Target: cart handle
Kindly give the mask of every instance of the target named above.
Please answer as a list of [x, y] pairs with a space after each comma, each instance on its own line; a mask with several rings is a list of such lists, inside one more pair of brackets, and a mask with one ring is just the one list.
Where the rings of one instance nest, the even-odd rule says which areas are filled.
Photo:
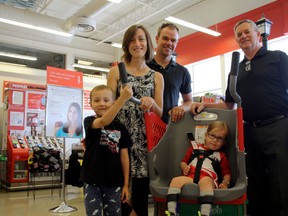
[[237, 107], [240, 108], [241, 106], [241, 98], [238, 94], [236, 88], [237, 79], [239, 68], [239, 63], [240, 53], [236, 51], [232, 53], [231, 71], [230, 72], [229, 91], [231, 95], [237, 104]]
[[[120, 62], [118, 65], [118, 66], [120, 77], [121, 82], [124, 87], [128, 82], [127, 75], [127, 73], [126, 68], [124, 62]], [[134, 97], [132, 97], [131, 96], [130, 101], [135, 103], [139, 105], [141, 105], [141, 101], [138, 99]]]

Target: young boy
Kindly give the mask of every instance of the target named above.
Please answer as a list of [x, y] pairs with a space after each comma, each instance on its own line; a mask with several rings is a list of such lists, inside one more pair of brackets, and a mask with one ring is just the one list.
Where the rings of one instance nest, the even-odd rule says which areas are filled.
[[128, 185], [129, 183], [129, 155], [128, 150], [131, 144], [128, 132], [123, 124], [114, 119], [119, 111], [127, 100], [131, 98], [133, 94], [132, 89], [128, 84], [121, 91], [120, 97], [115, 102], [115, 95], [112, 89], [104, 84], [93, 88], [90, 94], [90, 104], [96, 115], [92, 116], [86, 117], [84, 121], [84, 126], [86, 135], [85, 142], [85, 151], [83, 161], [84, 199], [86, 212], [88, 216], [96, 215], [102, 216], [102, 212], [106, 215], [110, 215], [121, 216], [121, 202], [127, 202], [129, 195]]
[[[193, 141], [180, 164], [180, 166], [183, 172], [183, 176], [174, 177], [171, 182], [168, 191], [167, 199], [168, 203], [168, 211], [166, 211], [166, 215], [176, 215], [176, 208], [178, 197], [181, 191], [181, 189], [185, 184], [192, 183], [197, 183], [199, 187], [200, 193], [199, 201], [201, 206], [201, 216], [209, 216], [212, 208], [213, 198], [213, 189], [220, 188], [227, 189], [230, 183], [231, 175], [229, 162], [223, 151], [219, 151], [226, 143], [229, 132], [228, 124], [220, 121], [215, 121], [210, 123], [205, 134], [204, 144], [197, 144]], [[222, 182], [218, 182], [219, 176], [218, 177], [215, 169], [212, 164], [212, 160], [216, 158], [220, 164], [221, 173], [223, 180]], [[197, 171], [196, 167], [198, 160], [202, 157], [203, 159], [203, 163], [200, 170], [199, 176], [196, 175]], [[195, 180], [199, 178], [199, 182], [195, 182]], [[194, 153], [195, 157], [192, 157]]]

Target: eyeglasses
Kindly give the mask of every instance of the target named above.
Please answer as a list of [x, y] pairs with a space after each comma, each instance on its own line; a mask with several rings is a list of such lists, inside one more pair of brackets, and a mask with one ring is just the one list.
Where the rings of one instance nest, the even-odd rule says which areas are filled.
[[208, 132], [208, 137], [213, 140], [217, 140], [215, 141], [222, 143], [226, 140], [226, 138], [220, 137], [214, 136], [216, 135], [210, 134]]
[[251, 70], [251, 60], [250, 62], [249, 60], [245, 62], [245, 71], [247, 71], [247, 72]]

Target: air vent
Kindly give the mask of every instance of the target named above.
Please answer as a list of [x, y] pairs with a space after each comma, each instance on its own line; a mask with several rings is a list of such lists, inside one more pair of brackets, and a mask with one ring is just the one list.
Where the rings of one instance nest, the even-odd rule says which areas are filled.
[[96, 29], [92, 26], [88, 24], [80, 24], [82, 23], [75, 25], [74, 28], [75, 31], [86, 32], [91, 32], [95, 30]]
[[72, 18], [65, 24], [68, 29], [72, 29], [72, 27], [75, 31], [82, 32], [91, 32], [95, 30], [96, 30], [96, 21], [93, 19], [85, 17], [76, 17]]

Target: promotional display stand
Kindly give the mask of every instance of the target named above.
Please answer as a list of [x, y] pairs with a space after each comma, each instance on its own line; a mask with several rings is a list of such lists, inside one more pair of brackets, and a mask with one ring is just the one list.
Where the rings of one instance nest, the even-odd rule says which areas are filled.
[[[84, 135], [75, 133], [73, 134], [68, 134], [68, 129], [64, 129], [64, 125], [68, 128], [69, 124], [67, 122], [74, 123], [78, 122], [77, 128], [82, 128], [83, 100], [83, 74], [79, 72], [65, 70], [57, 68], [47, 67], [47, 96], [46, 119], [46, 136], [56, 135], [57, 138], [63, 138], [63, 148], [62, 171], [62, 189], [61, 194], [62, 200], [59, 206], [57, 206], [49, 210], [49, 212], [54, 213], [67, 213], [77, 211], [77, 208], [67, 205], [65, 199], [65, 166], [66, 156], [65, 158], [67, 140], [70, 139], [80, 138]], [[55, 134], [55, 126], [56, 124], [57, 130]], [[63, 107], [67, 107], [67, 110], [63, 109]], [[70, 104], [68, 108], [66, 104]], [[77, 113], [77, 107], [79, 108]], [[65, 99], [63, 102], [63, 97]], [[73, 106], [73, 111], [71, 110]], [[62, 123], [64, 121], [67, 123]]]
[[[67, 203], [66, 205], [65, 196], [65, 169], [62, 169], [62, 186], [61, 193], [62, 201], [60, 205], [49, 210], [52, 213], [67, 213], [75, 211], [77, 211], [77, 208], [70, 206]], [[65, 141], [65, 137], [63, 140], [63, 154], [62, 167], [65, 167], [65, 150], [66, 152], [65, 145], [66, 147]]]
[[8, 135], [8, 146], [7, 144], [8, 152], [7, 150], [9, 160], [7, 162], [7, 182], [12, 183], [25, 183], [27, 182], [29, 177], [28, 168], [28, 164], [27, 162], [29, 154], [29, 149], [24, 140], [19, 137], [18, 139], [15, 135]]

